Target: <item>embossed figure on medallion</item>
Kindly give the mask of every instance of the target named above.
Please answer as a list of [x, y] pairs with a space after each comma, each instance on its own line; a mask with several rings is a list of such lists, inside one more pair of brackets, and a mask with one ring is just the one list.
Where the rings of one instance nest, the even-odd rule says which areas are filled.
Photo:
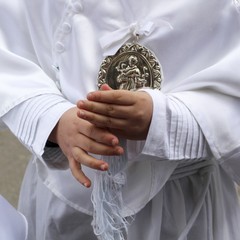
[[146, 87], [148, 82], [149, 73], [148, 67], [146, 67], [146, 63], [143, 58], [142, 60], [140, 55], [135, 53], [136, 52], [124, 52], [126, 53], [120, 55], [115, 59], [113, 59], [111, 67], [110, 67], [107, 75], [106, 76], [109, 81], [108, 83], [114, 88], [117, 89], [131, 90], [135, 90], [142, 87]]
[[139, 65], [139, 67], [138, 68], [139, 61], [137, 57], [138, 56], [130, 55], [124, 62], [120, 62], [118, 66], [116, 68], [119, 73], [120, 73], [117, 77], [117, 83], [119, 83], [119, 89], [130, 90], [135, 90], [142, 87], [146, 87], [147, 80], [146, 80], [149, 75], [147, 68], [144, 65], [141, 70]]

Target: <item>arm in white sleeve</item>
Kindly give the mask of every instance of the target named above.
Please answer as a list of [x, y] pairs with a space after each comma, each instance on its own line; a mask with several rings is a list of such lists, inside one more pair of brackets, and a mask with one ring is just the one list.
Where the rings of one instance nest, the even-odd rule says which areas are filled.
[[143, 89], [152, 97], [153, 103], [153, 112], [152, 119], [146, 141], [140, 142], [136, 142], [128, 141], [128, 153], [130, 158], [141, 157], [138, 159], [144, 159], [144, 156], [151, 156], [160, 160], [196, 160], [206, 158], [209, 154], [207, 142], [199, 126], [194, 117], [186, 106], [179, 100], [169, 95], [164, 95], [161, 91], [155, 90]]
[[52, 130], [57, 123], [62, 114], [69, 109], [75, 106], [64, 98], [56, 94], [43, 94], [27, 100], [18, 105], [12, 109], [2, 117], [3, 121], [24, 145], [34, 154], [39, 157], [43, 155], [46, 142]]

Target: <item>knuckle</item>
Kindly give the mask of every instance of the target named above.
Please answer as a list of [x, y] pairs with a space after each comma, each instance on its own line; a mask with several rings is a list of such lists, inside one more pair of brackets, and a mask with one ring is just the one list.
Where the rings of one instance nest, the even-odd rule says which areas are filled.
[[109, 156], [114, 154], [115, 155], [116, 154], [116, 150], [113, 148], [106, 148], [105, 151], [106, 155], [108, 155]]
[[97, 163], [96, 165], [95, 161], [91, 161], [88, 163], [88, 167], [95, 169], [97, 168]]
[[146, 115], [144, 110], [139, 110], [136, 114], [136, 120], [137, 122], [141, 122], [144, 121]]
[[107, 107], [107, 112], [110, 116], [111, 115], [114, 113], [114, 107], [110, 104], [108, 104]]
[[94, 104], [92, 102], [88, 101], [87, 101], [86, 105], [88, 110], [93, 111], [95, 110]]
[[106, 120], [106, 124], [107, 122], [108, 127], [111, 127], [113, 123], [112, 120], [112, 118], [111, 117], [107, 117]]
[[114, 99], [119, 100], [121, 99], [122, 95], [120, 92], [121, 91], [114, 91], [113, 94]]
[[95, 147], [94, 149], [93, 145], [90, 144], [86, 146], [87, 150], [86, 148], [87, 152], [92, 153], [94, 153]]
[[90, 137], [91, 137], [95, 135], [95, 129], [94, 125], [90, 125], [88, 129], [89, 138]]
[[74, 157], [76, 162], [77, 161], [79, 163], [81, 163], [81, 156], [79, 154], [75, 154]]
[[76, 162], [81, 166], [80, 163], [82, 164], [84, 160], [84, 156], [83, 153], [86, 152], [82, 149], [78, 147], [74, 148], [73, 154], [74, 160]]

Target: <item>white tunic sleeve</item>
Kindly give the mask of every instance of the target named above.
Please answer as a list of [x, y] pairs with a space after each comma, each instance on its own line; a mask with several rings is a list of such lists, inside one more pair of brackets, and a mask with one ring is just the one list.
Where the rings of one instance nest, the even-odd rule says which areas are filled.
[[[1, 102], [0, 109], [0, 121], [3, 121], [26, 147], [38, 157], [42, 156], [44, 147], [49, 134], [64, 111], [73, 106], [63, 95], [59, 88], [56, 71], [52, 68], [53, 62], [51, 55], [52, 45], [51, 37], [52, 39], [54, 31], [62, 16], [54, 17], [55, 20], [50, 24], [43, 20], [40, 9], [36, 12], [30, 11], [31, 7], [31, 2], [13, 0], [11, 1], [0, 1], [0, 20], [1, 24], [0, 29], [0, 95]], [[64, 3], [60, 4], [56, 0], [52, 7], [56, 6], [56, 11], [61, 13]], [[37, 25], [41, 26], [34, 34], [34, 30]], [[35, 2], [36, 10], [39, 6]], [[31, 19], [29, 14], [33, 14]]]
[[[50, 41], [51, 35], [55, 26], [60, 19], [56, 17], [53, 26], [42, 21], [42, 19], [28, 19], [28, 6], [26, 6], [26, 1], [21, 1], [13, 0], [11, 1], [0, 1], [0, 20], [1, 24], [0, 29], [0, 82], [1, 86], [0, 91], [1, 100], [0, 111], [0, 118], [10, 110], [19, 104], [31, 98], [45, 94], [54, 94], [62, 97], [62, 93], [60, 92], [56, 83], [56, 75], [52, 68], [51, 52], [52, 42]], [[41, 34], [41, 38], [37, 35], [34, 40], [32, 35], [33, 31], [29, 28], [30, 22], [34, 24], [34, 27], [39, 26], [37, 33]], [[37, 39], [39, 50], [37, 48], [35, 39]], [[38, 15], [34, 13], [36, 17]]]
[[148, 135], [146, 141], [140, 142], [128, 141], [128, 154], [130, 159], [138, 158], [138, 159], [143, 159], [147, 156], [159, 160], [200, 160], [209, 157], [209, 153], [206, 140], [200, 127], [188, 108], [179, 100], [170, 95], [166, 95], [157, 90], [144, 89], [151, 95], [153, 102], [153, 113]]
[[64, 112], [71, 108], [75, 106], [63, 98], [57, 95], [51, 94], [45, 94], [32, 98], [18, 105], [18, 107], [14, 108], [2, 117], [3, 121], [25, 146], [32, 152], [39, 157], [43, 154], [45, 145], [49, 135], [59, 119]]

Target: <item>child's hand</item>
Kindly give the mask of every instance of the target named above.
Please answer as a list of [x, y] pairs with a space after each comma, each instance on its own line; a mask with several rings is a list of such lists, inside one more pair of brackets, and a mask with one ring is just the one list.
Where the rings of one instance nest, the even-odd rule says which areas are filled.
[[153, 104], [150, 95], [145, 92], [141, 91], [136, 92], [121, 90], [114, 90], [110, 89], [106, 84], [100, 89], [103, 91], [98, 91], [88, 94], [87, 98], [88, 100], [83, 101], [79, 101], [77, 105], [79, 109], [78, 116], [101, 128], [108, 129], [114, 134], [129, 139], [138, 140], [142, 140], [147, 138], [148, 131], [152, 116], [152, 112]]
[[89, 154], [108, 155], [119, 155], [123, 153], [123, 149], [119, 146], [118, 147], [119, 141], [117, 137], [116, 137], [106, 129], [99, 128], [87, 121], [83, 119], [81, 119], [77, 116], [78, 108], [72, 108], [63, 114], [58, 123], [51, 134], [48, 140], [58, 143], [61, 149], [68, 159], [70, 168], [75, 178], [86, 187], [90, 187], [91, 183], [90, 179], [85, 175], [81, 169], [81, 164], [82, 164], [91, 168], [106, 171], [109, 167], [107, 163], [101, 160], [98, 160]]

